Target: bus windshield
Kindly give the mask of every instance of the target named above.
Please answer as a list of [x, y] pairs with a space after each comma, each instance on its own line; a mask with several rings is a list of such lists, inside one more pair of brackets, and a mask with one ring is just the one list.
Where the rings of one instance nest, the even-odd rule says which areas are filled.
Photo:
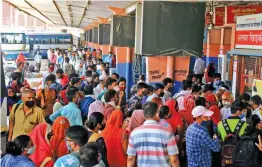
[[23, 38], [23, 33], [1, 33], [1, 36], [2, 44], [24, 44], [25, 42]]

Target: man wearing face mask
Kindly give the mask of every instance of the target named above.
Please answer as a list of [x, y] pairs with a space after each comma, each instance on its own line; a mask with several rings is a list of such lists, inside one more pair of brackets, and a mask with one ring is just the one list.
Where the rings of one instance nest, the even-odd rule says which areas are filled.
[[118, 109], [119, 110], [120, 108], [121, 100], [124, 94], [122, 93], [124, 92], [120, 92], [119, 96], [118, 93], [114, 90], [108, 90], [105, 94], [104, 96], [106, 104], [105, 105], [105, 120], [107, 121], [113, 111]]
[[162, 100], [163, 105], [165, 102], [163, 98], [164, 94], [164, 85], [158, 83], [153, 86], [154, 90], [154, 93], [150, 96], [147, 98], [147, 102], [149, 101], [153, 101], [151, 100], [155, 97], [160, 97]]
[[233, 95], [231, 92], [227, 91], [223, 93], [222, 98], [222, 103], [224, 107], [221, 110], [221, 114], [222, 120], [225, 119], [227, 119], [231, 114], [231, 106], [234, 100]]
[[13, 105], [9, 118], [9, 132], [8, 141], [10, 141], [20, 135], [27, 135], [32, 131], [35, 126], [41, 123], [45, 123], [45, 120], [43, 116], [43, 112], [41, 108], [35, 106], [35, 93], [30, 90], [26, 90], [22, 92], [22, 99], [23, 103], [19, 104]]
[[143, 111], [145, 119], [144, 124], [138, 128], [132, 131], [131, 135], [129, 139], [129, 143], [127, 152], [128, 156], [127, 163], [127, 167], [131, 167], [135, 166], [135, 162], [137, 162], [137, 166], [167, 166], [178, 167], [180, 166], [178, 156], [178, 148], [173, 133], [169, 132], [166, 128], [159, 124], [159, 119], [160, 121], [159, 114], [158, 106], [156, 103], [149, 101], [151, 102], [146, 102], [143, 106]]
[[211, 138], [206, 127], [213, 113], [213, 112], [206, 109], [205, 107], [201, 106], [197, 106], [192, 110], [192, 114], [195, 119], [195, 122], [191, 125], [188, 128], [186, 132], [186, 152], [188, 160], [188, 166], [210, 167], [211, 165], [212, 158], [211, 154], [211, 150], [215, 152], [219, 152], [220, 150], [220, 144], [218, 139], [214, 137], [214, 139]]
[[[231, 115], [226, 119], [225, 120], [227, 123], [231, 132], [234, 133], [237, 126], [237, 124], [241, 123], [241, 118], [245, 115], [247, 108], [246, 104], [244, 102], [240, 101], [235, 101], [232, 103], [231, 110]], [[218, 134], [223, 142], [228, 134], [226, 130], [225, 131], [226, 127], [224, 125], [223, 121], [220, 121], [218, 124], [218, 129], [217, 127]], [[240, 137], [243, 135], [245, 130], [247, 126], [246, 122], [243, 121], [242, 126], [240, 126], [240, 129], [238, 134], [235, 135], [238, 135]]]
[[166, 78], [163, 80], [164, 90], [164, 94], [163, 98], [165, 102], [168, 100], [172, 99], [172, 90], [173, 80], [170, 78]]
[[221, 74], [219, 73], [215, 73], [214, 76], [214, 82], [210, 84], [216, 89], [216, 92], [219, 88], [223, 87], [227, 89], [228, 91], [229, 89], [229, 87], [222, 81], [221, 80]]
[[71, 153], [67, 155], [61, 157], [55, 162], [54, 167], [62, 167], [62, 166], [66, 167], [70, 166], [71, 167], [76, 167], [80, 166], [80, 158], [79, 154], [80, 148], [84, 146], [87, 142], [88, 138], [88, 134], [86, 129], [84, 127], [76, 125], [72, 126], [70, 126], [65, 133], [66, 137], [65, 139], [66, 143], [68, 149]]
[[260, 96], [258, 95], [254, 95], [256, 96], [251, 97], [250, 102], [250, 106], [251, 104], [252, 110], [253, 110], [252, 115], [256, 114], [257, 115], [261, 118], [259, 119], [262, 120], [262, 110], [260, 109], [260, 105], [262, 101]]
[[50, 120], [54, 122], [56, 118], [60, 117], [58, 116], [63, 116], [67, 118], [69, 121], [71, 126], [76, 125], [83, 125], [81, 111], [78, 107], [79, 101], [80, 103], [79, 89], [74, 87], [69, 87], [67, 91], [66, 96], [69, 102], [68, 104], [62, 107], [50, 116]]

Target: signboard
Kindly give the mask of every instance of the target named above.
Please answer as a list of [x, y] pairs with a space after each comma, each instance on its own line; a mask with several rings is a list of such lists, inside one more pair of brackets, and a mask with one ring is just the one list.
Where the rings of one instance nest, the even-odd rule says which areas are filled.
[[225, 7], [219, 7], [215, 8], [215, 26], [223, 26], [225, 22]]
[[257, 49], [262, 49], [262, 12], [261, 14], [249, 15], [245, 16], [241, 16], [237, 17], [236, 32], [235, 38], [236, 48], [240, 48]]
[[236, 17], [239, 16], [250, 15], [255, 14], [262, 13], [262, 5], [251, 5], [249, 6], [227, 6], [226, 9], [226, 23], [230, 24], [231, 23], [236, 23]]
[[165, 77], [166, 77], [166, 73], [167, 57], [147, 57], [147, 72], [148, 70], [147, 76], [148, 82], [162, 82]]
[[174, 80], [177, 81], [181, 82], [186, 79], [186, 78], [188, 75], [189, 71], [190, 57], [188, 56], [178, 56], [174, 58]]

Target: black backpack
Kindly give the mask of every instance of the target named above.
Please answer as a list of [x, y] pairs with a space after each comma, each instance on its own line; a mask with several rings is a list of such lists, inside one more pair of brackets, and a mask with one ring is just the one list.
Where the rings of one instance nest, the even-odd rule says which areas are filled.
[[[235, 166], [245, 166], [252, 165], [252, 167], [254, 167], [260, 163], [259, 160], [259, 151], [255, 144], [258, 135], [257, 133], [242, 137], [241, 138], [236, 147], [235, 150], [233, 157], [233, 162]], [[260, 164], [261, 165], [262, 167], [262, 164]]]
[[240, 139], [239, 134], [240, 131], [242, 127], [245, 122], [241, 120], [240, 119], [236, 126], [234, 131], [231, 130], [226, 119], [224, 120], [222, 120], [222, 124], [225, 130], [227, 135], [226, 136], [224, 141], [222, 145], [222, 151], [221, 149], [222, 157], [222, 166], [233, 166], [233, 155], [236, 147]]

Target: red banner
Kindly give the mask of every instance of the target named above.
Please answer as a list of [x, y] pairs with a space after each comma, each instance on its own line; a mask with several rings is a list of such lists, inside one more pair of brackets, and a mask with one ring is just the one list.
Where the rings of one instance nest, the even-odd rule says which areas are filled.
[[258, 49], [262, 47], [262, 30], [251, 30], [247, 31], [244, 30], [240, 31], [236, 31], [236, 38], [235, 43], [238, 49], [239, 48], [249, 48]]
[[223, 26], [225, 22], [225, 7], [219, 7], [215, 8], [215, 26]]
[[226, 23], [230, 24], [231, 23], [236, 23], [236, 16], [239, 16], [248, 15], [262, 13], [262, 5], [251, 5], [249, 6], [228, 6], [226, 7], [227, 12]]
[[211, 17], [212, 17], [210, 13], [208, 11], [205, 16], [205, 24], [207, 25], [211, 23]]

